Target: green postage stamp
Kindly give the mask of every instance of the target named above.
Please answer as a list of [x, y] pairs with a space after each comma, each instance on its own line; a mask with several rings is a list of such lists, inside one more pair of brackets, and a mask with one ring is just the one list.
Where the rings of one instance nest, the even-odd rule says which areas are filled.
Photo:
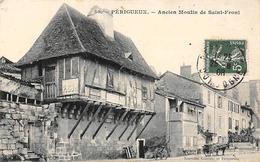
[[197, 69], [200, 77], [203, 83], [208, 86], [214, 89], [221, 90], [227, 90], [232, 88], [239, 84], [242, 81], [247, 70], [246, 55], [246, 40], [205, 40], [204, 54], [199, 55], [197, 62]]
[[205, 40], [205, 54], [206, 58], [205, 60], [206, 68], [206, 72], [209, 73], [215, 73], [219, 75], [225, 75], [225, 73], [238, 73], [245, 72], [246, 70], [246, 62], [245, 58], [246, 54], [246, 41], [244, 40]]

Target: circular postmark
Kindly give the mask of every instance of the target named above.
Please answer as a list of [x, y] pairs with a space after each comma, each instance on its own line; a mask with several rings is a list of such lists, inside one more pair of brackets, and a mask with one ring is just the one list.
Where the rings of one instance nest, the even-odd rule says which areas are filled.
[[247, 70], [246, 55], [246, 40], [205, 40], [205, 50], [204, 54], [199, 55], [197, 61], [197, 68], [201, 81], [206, 85], [214, 89], [219, 90], [227, 90], [232, 88], [239, 84], [243, 79], [245, 75]]

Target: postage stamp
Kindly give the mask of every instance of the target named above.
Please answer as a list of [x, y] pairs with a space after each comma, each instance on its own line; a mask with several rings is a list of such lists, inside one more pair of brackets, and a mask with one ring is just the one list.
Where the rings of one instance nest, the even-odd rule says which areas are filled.
[[202, 82], [214, 89], [221, 90], [225, 90], [230, 89], [236, 86], [242, 81], [247, 70], [246, 55], [246, 40], [205, 40], [204, 54], [199, 55], [197, 62], [197, 69]]
[[221, 74], [230, 73], [234, 73], [241, 72], [245, 71], [246, 66], [245, 57], [245, 47], [246, 43], [245, 40], [205, 40], [205, 44], [206, 66], [206, 72], [209, 73], [223, 73]]

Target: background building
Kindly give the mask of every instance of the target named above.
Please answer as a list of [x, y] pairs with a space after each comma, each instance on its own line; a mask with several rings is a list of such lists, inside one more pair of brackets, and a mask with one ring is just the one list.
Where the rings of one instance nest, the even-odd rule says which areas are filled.
[[240, 83], [237, 87], [238, 87], [239, 95], [239, 99], [243, 105], [249, 105], [252, 110], [254, 113], [254, 115], [252, 116], [254, 127], [255, 125], [256, 130], [255, 134], [259, 139], [260, 137], [260, 99], [260, 80], [251, 80], [249, 81]]

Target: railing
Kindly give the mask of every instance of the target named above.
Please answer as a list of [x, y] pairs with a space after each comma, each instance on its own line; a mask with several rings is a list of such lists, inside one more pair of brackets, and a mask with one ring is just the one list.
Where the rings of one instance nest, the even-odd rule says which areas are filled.
[[56, 87], [54, 82], [48, 82], [50, 83], [46, 83], [44, 89], [44, 97], [47, 99], [55, 98], [56, 96]]
[[190, 121], [197, 122], [197, 118], [196, 115], [193, 115], [182, 112], [171, 112], [170, 115], [170, 120], [178, 121], [185, 120]]
[[183, 113], [181, 112], [173, 112], [171, 113], [170, 114], [170, 120], [179, 121], [183, 120]]

